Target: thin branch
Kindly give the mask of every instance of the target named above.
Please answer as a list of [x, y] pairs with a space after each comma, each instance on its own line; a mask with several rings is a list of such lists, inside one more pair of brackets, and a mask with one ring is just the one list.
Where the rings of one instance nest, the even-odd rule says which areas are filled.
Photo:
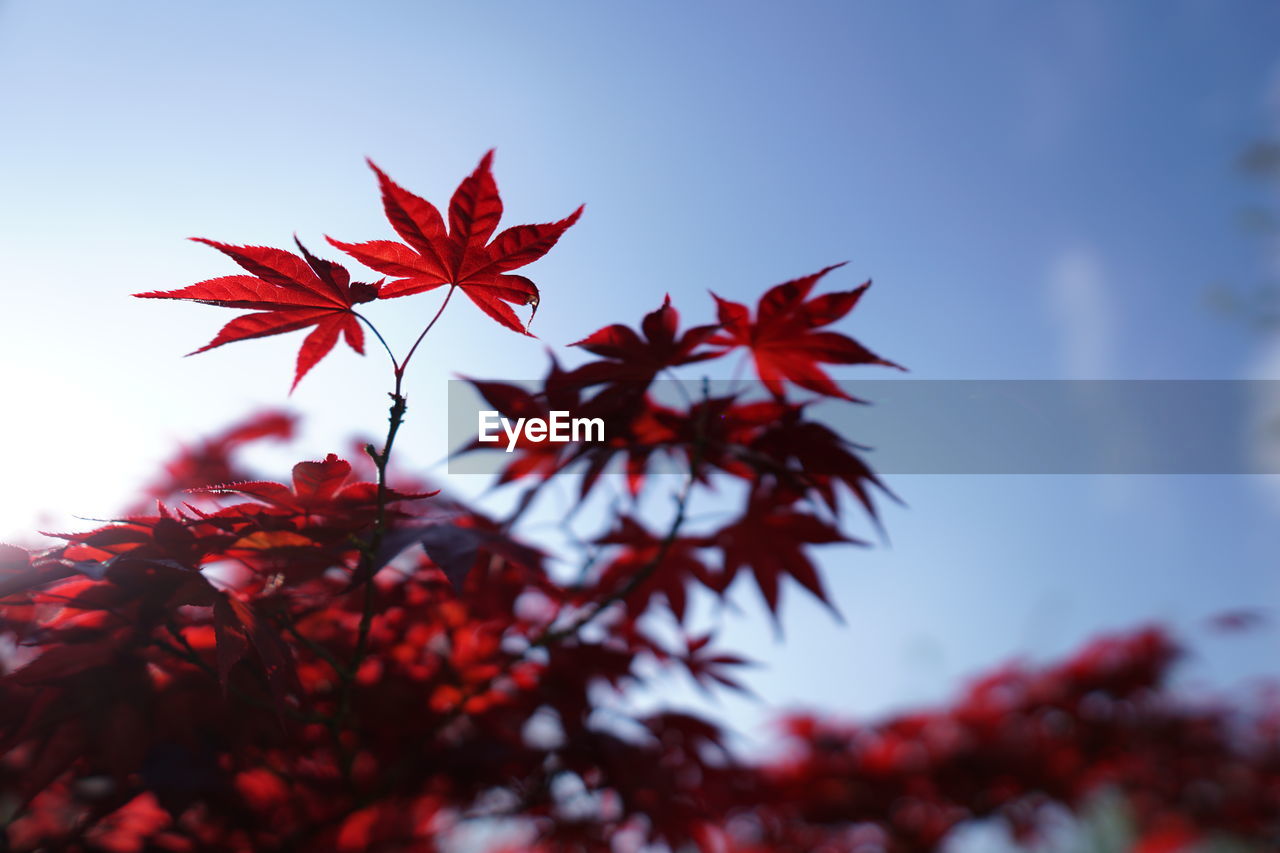
[[678, 536], [686, 518], [686, 512], [693, 485], [696, 481], [695, 473], [691, 472], [690, 478], [676, 498], [676, 513], [654, 556], [624, 584], [606, 596], [593, 602], [589, 609], [568, 625], [558, 629], [547, 628], [530, 643], [529, 649], [548, 646], [575, 635], [598, 617], [612, 605], [626, 599], [653, 576], [665, 561]]
[[[558, 629], [548, 628], [531, 642], [530, 649], [547, 646], [576, 634], [612, 605], [627, 598], [652, 577], [665, 561], [686, 519], [689, 501], [698, 478], [705, 450], [707, 409], [705, 404], [709, 396], [709, 380], [703, 378], [703, 407], [694, 426], [694, 440], [690, 458], [688, 478], [677, 497], [675, 515], [653, 557], [624, 584], [603, 598], [596, 601], [587, 611], [565, 627]], [[694, 405], [690, 398], [688, 406], [692, 409]]]
[[[331, 661], [342, 682], [338, 708], [328, 723], [335, 732], [340, 731], [350, 716], [355, 684], [361, 665], [368, 653], [369, 638], [375, 613], [376, 589], [374, 578], [379, 568], [377, 560], [388, 529], [388, 506], [390, 499], [388, 480], [390, 462], [396, 438], [405, 418], [408, 406], [403, 390], [403, 380], [406, 368], [420, 345], [442, 315], [456, 287], [452, 285], [437, 311], [420, 334], [403, 360], [397, 364], [393, 355], [394, 389], [390, 392], [391, 404], [388, 416], [388, 428], [381, 451], [368, 444], [365, 449], [377, 469], [376, 513], [374, 526], [368, 541], [361, 546], [361, 560], [357, 570], [363, 593], [356, 643], [350, 662], [344, 667]], [[354, 748], [340, 753], [343, 775], [350, 782]]]

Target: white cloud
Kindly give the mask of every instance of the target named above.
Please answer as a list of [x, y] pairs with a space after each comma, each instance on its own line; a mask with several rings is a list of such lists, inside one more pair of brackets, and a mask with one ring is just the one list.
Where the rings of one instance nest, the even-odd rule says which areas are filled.
[[[1051, 261], [1046, 282], [1047, 304], [1057, 328], [1060, 359], [1064, 379], [1114, 379], [1117, 316], [1103, 262], [1095, 249], [1088, 246], [1074, 246], [1061, 251]], [[1139, 426], [1125, 419], [1123, 399], [1113, 399], [1109, 388], [1095, 387], [1082, 391], [1077, 401], [1099, 447], [1116, 460], [1135, 455], [1142, 442]], [[1128, 511], [1138, 507], [1141, 487], [1135, 478], [1122, 476], [1095, 476], [1095, 495], [1099, 505], [1112, 512]]]
[[1103, 379], [1110, 373], [1113, 357], [1115, 313], [1109, 296], [1103, 266], [1096, 252], [1088, 247], [1074, 247], [1058, 254], [1051, 262], [1047, 283], [1047, 298], [1052, 315], [1059, 328], [1061, 360], [1066, 377], [1074, 379]]

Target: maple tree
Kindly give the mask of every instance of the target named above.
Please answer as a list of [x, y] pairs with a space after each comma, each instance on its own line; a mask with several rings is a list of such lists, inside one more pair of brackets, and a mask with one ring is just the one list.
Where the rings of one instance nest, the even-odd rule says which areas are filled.
[[[1083, 813], [1114, 796], [1129, 821], [1131, 849], [1159, 853], [1221, 836], [1272, 850], [1280, 835], [1280, 702], [1269, 700], [1248, 717], [1183, 702], [1166, 684], [1180, 649], [1157, 628], [1102, 640], [1056, 667], [1009, 667], [977, 683], [951, 707], [865, 724], [797, 715], [783, 720], [787, 750], [764, 762], [736, 753], [720, 724], [686, 710], [628, 714], [601, 700], [601, 688], [631, 695], [660, 672], [685, 673], [704, 690], [743, 690], [745, 659], [688, 623], [691, 595], [725, 599], [736, 576], [750, 573], [774, 619], [787, 584], [832, 606], [814, 552], [857, 542], [845, 529], [851, 507], [873, 519], [887, 490], [849, 441], [810, 416], [816, 399], [848, 399], [822, 365], [893, 365], [829, 325], [849, 314], [867, 288], [811, 296], [830, 268], [768, 290], [755, 310], [716, 297], [718, 321], [684, 329], [669, 297], [638, 326], [608, 325], [576, 344], [595, 359], [565, 370], [555, 359], [538, 387], [475, 380], [477, 394], [508, 417], [533, 417], [564, 409], [608, 420], [605, 441], [519, 442], [497, 481], [519, 493], [498, 517], [394, 465], [394, 446], [409, 409], [403, 376], [457, 289], [505, 328], [528, 333], [510, 306], [538, 306], [539, 287], [512, 272], [547, 253], [579, 216], [495, 232], [503, 209], [487, 154], [454, 195], [446, 216], [374, 167], [388, 221], [403, 241], [329, 242], [392, 281], [356, 283], [344, 267], [311, 254], [206, 241], [247, 272], [141, 297], [190, 300], [243, 310], [203, 349], [306, 328], [293, 385], [342, 339], [362, 353], [366, 325], [392, 358], [391, 403], [383, 441], [294, 466], [287, 483], [261, 478], [241, 465], [242, 448], [292, 436], [293, 417], [269, 411], [181, 449], [124, 517], [35, 550], [0, 545], [0, 846], [13, 850], [141, 851], [434, 850], [489, 850], [932, 851], [966, 821], [997, 818], [1029, 844], [1055, 808]], [[604, 474], [617, 468], [626, 478], [572, 570], [525, 523], [550, 477], [577, 473], [582, 483], [572, 510], [605, 497]], [[445, 287], [444, 298], [401, 358], [357, 307]], [[659, 381], [745, 349], [761, 384], [682, 383], [679, 401], [662, 398]], [[718, 488], [716, 519], [696, 524], [690, 506]], [[665, 517], [644, 499], [672, 491]], [[467, 833], [479, 826], [494, 841], [483, 848]], [[677, 479], [654, 476], [660, 462], [679, 470]]]

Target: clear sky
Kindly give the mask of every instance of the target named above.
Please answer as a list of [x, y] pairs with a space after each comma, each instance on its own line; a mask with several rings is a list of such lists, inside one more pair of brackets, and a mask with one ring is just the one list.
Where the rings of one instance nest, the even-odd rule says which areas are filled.
[[[689, 320], [711, 319], [707, 288], [744, 301], [776, 282], [848, 259], [832, 286], [876, 280], [846, 329], [920, 378], [1235, 378], [1257, 374], [1269, 341], [1205, 304], [1213, 282], [1251, 284], [1270, 272], [1259, 240], [1239, 227], [1236, 214], [1266, 191], [1234, 169], [1243, 148], [1278, 129], [1280, 7], [1265, 2], [975, 3], [197, 3], [0, 0], [0, 453], [0, 534], [20, 541], [43, 509], [110, 517], [177, 438], [214, 429], [256, 405], [285, 403], [298, 336], [251, 342], [183, 360], [230, 316], [204, 306], [130, 300], [129, 292], [172, 288], [232, 271], [222, 256], [183, 237], [283, 246], [295, 232], [318, 248], [325, 232], [351, 241], [386, 236], [366, 155], [416, 192], [441, 201], [490, 146], [511, 222], [552, 220], [587, 202], [586, 216], [531, 273], [544, 289], [533, 342], [501, 330], [465, 303], [452, 307], [409, 382], [415, 409], [400, 445], [408, 458], [427, 465], [445, 453], [444, 432], [429, 416], [451, 374], [523, 378], [541, 373], [544, 346], [559, 348], [610, 321], [635, 321], [668, 291]], [[1233, 640], [1206, 636], [1202, 620], [1222, 609], [1278, 605], [1276, 505], [1255, 477], [898, 477], [891, 484], [908, 505], [887, 511], [888, 544], [823, 558], [845, 626], [789, 588], [782, 642], [773, 637], [751, 589], [736, 590], [742, 613], [725, 615], [723, 638], [764, 662], [750, 684], [772, 703], [863, 713], [946, 698], [967, 675], [1018, 653], [1038, 658], [1063, 652], [1095, 631], [1157, 618], [1185, 631], [1203, 651], [1187, 675], [1226, 685], [1274, 666], [1280, 634], [1273, 627]], [[342, 448], [351, 432], [375, 432], [384, 418], [385, 364], [337, 351], [286, 402], [312, 417], [298, 456]], [[403, 345], [435, 305], [427, 298], [370, 312]], [[721, 707], [746, 730], [765, 714], [758, 706], [727, 699]]]

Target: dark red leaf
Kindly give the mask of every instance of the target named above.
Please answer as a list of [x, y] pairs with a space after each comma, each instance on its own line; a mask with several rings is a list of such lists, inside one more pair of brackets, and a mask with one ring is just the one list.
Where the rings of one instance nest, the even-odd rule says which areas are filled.
[[585, 385], [607, 382], [625, 382], [646, 385], [662, 370], [718, 357], [728, 350], [699, 349], [712, 338], [719, 327], [715, 325], [698, 326], [678, 334], [679, 315], [667, 295], [662, 306], [645, 316], [641, 323], [641, 334], [624, 325], [616, 324], [601, 329], [574, 344], [607, 360], [587, 364], [571, 372], [570, 378]]
[[247, 652], [249, 643], [243, 626], [226, 596], [221, 596], [215, 603], [213, 608], [216, 643], [216, 666], [220, 685], [225, 699], [229, 675], [233, 667]]
[[[250, 604], [231, 595], [224, 598], [229, 608], [230, 625], [238, 625], [242, 635], [247, 635], [260, 660], [278, 715], [283, 719], [286, 699], [290, 691], [297, 688], [297, 678], [290, 651], [277, 632]], [[236, 651], [236, 641], [232, 640], [231, 654]], [[220, 679], [222, 671], [220, 661]]]
[[723, 574], [719, 580], [722, 589], [727, 588], [742, 568], [750, 568], [770, 611], [776, 616], [779, 600], [779, 584], [781, 577], [790, 576], [826, 605], [831, 605], [816, 568], [806, 553], [806, 546], [821, 544], [856, 543], [826, 521], [797, 509], [772, 494], [755, 494], [744, 515], [709, 538], [709, 542], [723, 550]]

